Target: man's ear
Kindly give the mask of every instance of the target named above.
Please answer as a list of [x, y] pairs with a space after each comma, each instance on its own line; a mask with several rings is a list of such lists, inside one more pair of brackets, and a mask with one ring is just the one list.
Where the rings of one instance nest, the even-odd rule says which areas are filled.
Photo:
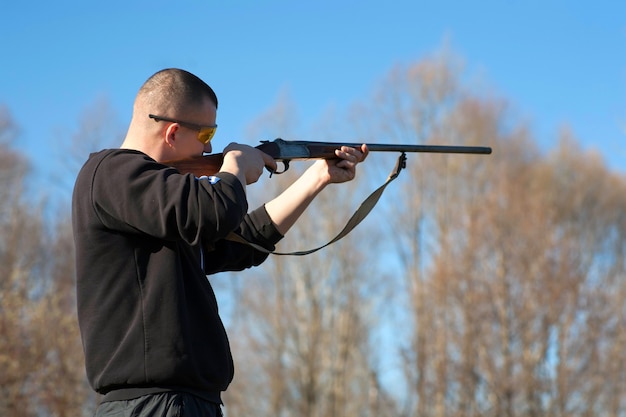
[[164, 141], [169, 148], [174, 148], [176, 144], [176, 134], [180, 126], [176, 123], [171, 123], [167, 128], [164, 134]]

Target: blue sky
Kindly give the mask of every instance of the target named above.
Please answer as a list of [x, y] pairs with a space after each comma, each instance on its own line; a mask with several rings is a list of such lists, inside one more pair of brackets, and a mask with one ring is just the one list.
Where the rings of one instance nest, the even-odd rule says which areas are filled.
[[[93, 2], [64, 0], [52, 2], [6, 1], [2, 8], [3, 23], [0, 27], [0, 103], [7, 106], [22, 130], [15, 146], [37, 159], [49, 153], [59, 154], [58, 132], [73, 132], [85, 108], [104, 96], [112, 105], [117, 117], [110, 121], [123, 131], [129, 121], [133, 98], [138, 88], [149, 75], [164, 67], [181, 67], [194, 72], [214, 87], [220, 99], [215, 149], [241, 138], [247, 125], [276, 102], [278, 95], [285, 90], [296, 104], [301, 123], [317, 119], [330, 105], [342, 108], [367, 96], [375, 85], [394, 65], [415, 62], [439, 51], [446, 42], [465, 61], [469, 72], [481, 74], [495, 93], [511, 101], [530, 124], [541, 145], [547, 149], [555, 145], [558, 131], [564, 123], [570, 125], [584, 148], [600, 150], [611, 168], [626, 173], [626, 2], [620, 0], [591, 2], [555, 0], [463, 1], [301, 1], [121, 1]], [[51, 161], [36, 171], [45, 176], [55, 167]]]

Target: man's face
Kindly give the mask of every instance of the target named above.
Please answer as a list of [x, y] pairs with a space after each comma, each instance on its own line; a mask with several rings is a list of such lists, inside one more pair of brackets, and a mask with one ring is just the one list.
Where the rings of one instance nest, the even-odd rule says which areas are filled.
[[177, 131], [178, 139], [175, 144], [176, 152], [179, 158], [200, 155], [204, 153], [210, 153], [213, 149], [210, 141], [203, 143], [212, 136], [216, 127], [216, 110], [215, 106], [209, 99], [205, 99], [204, 103], [198, 110], [185, 115], [183, 120], [189, 123], [179, 123]]
[[210, 153], [212, 149], [210, 142], [217, 128], [216, 122], [216, 110], [215, 106], [209, 99], [205, 99], [202, 105], [195, 109], [180, 114], [175, 117], [156, 114], [149, 114], [148, 116], [155, 121], [165, 124], [161, 132], [163, 144], [166, 148], [165, 158], [169, 160], [174, 159], [182, 159], [194, 156], [200, 156], [204, 153]]

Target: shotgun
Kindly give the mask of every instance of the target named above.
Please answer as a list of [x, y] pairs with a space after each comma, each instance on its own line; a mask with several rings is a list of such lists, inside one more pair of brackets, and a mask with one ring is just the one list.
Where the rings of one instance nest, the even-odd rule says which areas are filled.
[[[262, 141], [256, 148], [266, 153], [283, 164], [283, 170], [272, 174], [281, 174], [288, 170], [290, 161], [295, 160], [324, 159], [336, 159], [335, 150], [345, 146], [360, 148], [361, 144], [357, 143], [346, 143], [303, 141], [289, 141], [278, 138], [272, 141]], [[367, 144], [368, 149], [372, 152], [396, 152], [400, 153], [413, 152], [438, 153], [485, 154], [491, 154], [492, 150], [490, 147], [474, 146], [419, 145], [381, 144]], [[198, 177], [205, 175], [208, 176], [216, 174], [219, 170], [223, 161], [223, 154], [217, 153], [172, 161], [168, 161], [164, 163], [177, 169], [182, 173], [192, 173]]]
[[[324, 245], [309, 250], [290, 252], [281, 252], [271, 251], [248, 240], [233, 231], [225, 239], [248, 245], [262, 252], [278, 255], [294, 255], [299, 256], [311, 254], [339, 240], [345, 236], [365, 218], [377, 203], [387, 185], [397, 177], [406, 164], [406, 152], [477, 154], [491, 154], [491, 147], [469, 146], [419, 145], [366, 144], [371, 152], [395, 152], [400, 153], [396, 166], [385, 182], [367, 197], [348, 221], [344, 228], [334, 238]], [[288, 141], [278, 138], [273, 141], [262, 141], [256, 148], [268, 154], [285, 166], [281, 172], [270, 172], [277, 174], [283, 173], [289, 169], [290, 160], [331, 159], [336, 158], [335, 150], [345, 146], [360, 148], [361, 144], [351, 143], [318, 142], [308, 141]], [[197, 177], [214, 175], [219, 171], [223, 160], [223, 154], [211, 154], [173, 161], [168, 161], [163, 163], [177, 169], [182, 173], [192, 173]]]

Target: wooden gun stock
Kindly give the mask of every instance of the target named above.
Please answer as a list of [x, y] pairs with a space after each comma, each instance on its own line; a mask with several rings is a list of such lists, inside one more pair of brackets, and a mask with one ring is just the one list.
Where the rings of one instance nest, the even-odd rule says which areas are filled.
[[223, 162], [223, 156], [222, 152], [217, 154], [212, 154], [200, 156], [196, 156], [178, 160], [162, 162], [164, 163], [162, 164], [174, 167], [182, 174], [192, 173], [197, 177], [214, 175], [218, 172]]
[[[191, 157], [183, 159], [163, 162], [164, 165], [172, 166], [173, 167], [183, 174], [190, 173], [194, 174], [197, 177], [215, 175], [221, 167], [223, 162], [223, 153], [211, 154]], [[256, 148], [268, 154], [278, 161], [284, 161], [280, 156], [280, 148], [273, 142], [265, 141], [260, 144]], [[282, 139], [277, 139], [277, 141], [282, 141]]]

